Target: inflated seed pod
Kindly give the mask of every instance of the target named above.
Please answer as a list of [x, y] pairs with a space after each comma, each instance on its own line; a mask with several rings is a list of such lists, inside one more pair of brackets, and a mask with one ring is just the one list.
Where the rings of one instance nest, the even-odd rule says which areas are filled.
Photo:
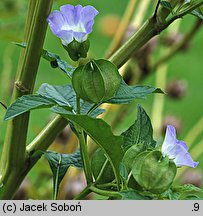
[[114, 64], [107, 60], [103, 59], [98, 59], [100, 60], [93, 60], [84, 65], [77, 68], [74, 72], [72, 77], [72, 81], [73, 87], [77, 95], [82, 99], [91, 103], [97, 103], [106, 101], [114, 96], [118, 89], [121, 83], [121, 77], [117, 68]]
[[141, 186], [146, 190], [156, 194], [162, 193], [168, 189], [169, 189], [175, 177], [177, 169], [175, 163], [168, 158], [167, 156], [163, 157], [161, 152], [159, 151], [147, 151], [139, 154], [133, 164], [132, 173], [134, 178], [138, 183]]

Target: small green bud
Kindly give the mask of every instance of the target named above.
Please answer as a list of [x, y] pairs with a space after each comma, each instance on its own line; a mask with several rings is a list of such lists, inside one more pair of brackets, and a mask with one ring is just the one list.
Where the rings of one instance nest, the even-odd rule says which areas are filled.
[[167, 157], [163, 157], [161, 152], [159, 151], [146, 151], [141, 153], [136, 157], [136, 159], [133, 165], [132, 172], [133, 176], [140, 186], [141, 186], [145, 189], [153, 193], [158, 194], [163, 192], [167, 190], [171, 185], [172, 184], [176, 174], [177, 170], [175, 163], [172, 161]]
[[66, 46], [64, 44], [63, 46], [67, 51], [70, 57], [73, 61], [77, 61], [81, 58], [86, 58], [87, 56], [87, 55], [90, 45], [88, 38], [87, 40], [81, 43], [75, 40], [74, 40]]
[[121, 77], [118, 70], [116, 66], [109, 61], [108, 61], [104, 59], [101, 59], [97, 60], [93, 60], [84, 65], [77, 68], [74, 72], [72, 77], [72, 81], [73, 87], [77, 95], [82, 99], [91, 103], [97, 103], [106, 101], [114, 96], [118, 89], [121, 83]]

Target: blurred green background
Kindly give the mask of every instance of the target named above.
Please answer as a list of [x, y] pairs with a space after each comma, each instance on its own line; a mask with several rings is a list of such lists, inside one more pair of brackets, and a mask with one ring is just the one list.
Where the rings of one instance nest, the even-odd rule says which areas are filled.
[[[203, 76], [202, 72], [203, 64], [203, 28], [201, 28], [184, 50], [180, 52], [167, 62], [166, 84], [167, 88], [162, 90], [168, 91], [176, 90], [174, 94], [181, 94], [178, 98], [172, 94], [168, 94], [164, 95], [164, 99], [154, 94], [150, 95], [146, 100], [139, 100], [128, 106], [124, 106], [119, 110], [114, 111], [114, 109], [107, 115], [106, 120], [111, 123], [112, 116], [117, 116], [114, 121], [114, 132], [120, 133], [129, 127], [134, 121], [136, 117], [136, 104], [139, 103], [145, 108], [149, 116], [157, 115], [156, 111], [163, 105], [163, 113], [158, 113], [161, 124], [158, 129], [164, 129], [166, 124], [170, 123], [175, 125], [178, 131], [178, 138], [182, 139], [186, 138], [192, 144], [191, 148], [194, 148], [195, 157], [200, 163], [195, 174], [190, 168], [189, 176], [195, 175], [193, 180], [198, 178], [202, 181], [203, 156], [201, 153], [203, 149], [203, 120], [199, 122], [203, 117], [202, 89], [203, 83]], [[23, 42], [23, 31], [26, 17], [27, 7], [27, 1], [23, 0], [6, 0], [0, 2], [0, 96], [0, 101], [9, 106], [19, 58], [20, 49], [11, 42]], [[53, 9], [59, 9], [60, 6], [67, 3], [74, 4], [78, 3], [84, 5], [90, 4], [96, 7], [100, 13], [96, 18], [93, 32], [90, 36], [91, 46], [90, 54], [96, 58], [102, 58], [110, 44], [126, 8], [128, 1], [115, 0], [109, 1], [87, 0], [76, 1], [54, 0]], [[36, 198], [49, 199], [50, 197], [52, 184], [50, 171], [47, 163], [42, 159], [31, 172], [24, 183], [24, 187], [26, 187], [30, 198]], [[47, 61], [41, 59], [35, 87], [35, 92], [43, 82], [55, 85], [65, 84], [70, 80], [58, 69], [52, 69]], [[37, 135], [53, 116], [48, 110], [39, 110], [31, 112], [31, 116], [28, 139], [28, 144]], [[44, 48], [59, 55], [64, 59], [69, 61], [66, 52], [62, 47], [59, 39], [54, 36], [48, 27]], [[175, 40], [189, 30], [197, 19], [189, 14], [181, 21], [180, 28], [178, 35], [173, 36]], [[6, 128], [6, 124], [3, 120], [5, 112], [4, 108], [0, 106], [0, 154], [2, 149]], [[153, 62], [162, 56], [162, 50], [167, 49], [167, 45], [163, 41], [158, 39], [154, 53], [151, 58]], [[157, 87], [162, 87], [156, 85], [157, 73], [150, 73], [140, 84], [150, 85]], [[147, 11], [143, 20], [150, 16], [154, 7], [154, 3], [150, 3], [150, 7]], [[161, 143], [163, 139], [162, 132], [158, 131], [156, 139]], [[162, 38], [172, 36], [164, 32], [159, 36]], [[166, 32], [173, 31], [174, 24]], [[187, 137], [193, 129], [192, 137]], [[136, 71], [137, 65], [136, 59], [134, 62]], [[160, 101], [164, 100], [163, 104], [159, 104]], [[144, 0], [140, 0], [139, 3]]]

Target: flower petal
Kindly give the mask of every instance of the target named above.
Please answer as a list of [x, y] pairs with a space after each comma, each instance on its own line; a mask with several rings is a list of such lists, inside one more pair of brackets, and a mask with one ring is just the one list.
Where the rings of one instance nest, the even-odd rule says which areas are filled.
[[177, 140], [177, 144], [182, 146], [186, 151], [188, 151], [188, 147], [186, 143], [183, 141], [181, 141]]
[[182, 154], [178, 154], [174, 161], [177, 167], [178, 166], [187, 166], [191, 167], [196, 168], [196, 166], [200, 163], [198, 162], [194, 162], [192, 158], [188, 152], [182, 152]]
[[85, 27], [86, 31], [88, 34], [92, 32], [92, 27], [94, 23], [94, 18], [99, 12], [92, 6], [86, 6], [82, 9], [81, 13], [81, 17], [80, 21], [83, 25]]
[[167, 155], [169, 156], [170, 160], [171, 159], [173, 158], [170, 158], [170, 156], [174, 157], [175, 155], [176, 148], [175, 150], [175, 148], [177, 139], [176, 138], [176, 133], [175, 128], [171, 125], [167, 125], [166, 133], [164, 141], [162, 147], [162, 152], [164, 156]]
[[83, 32], [74, 32], [74, 37], [76, 41], [80, 42], [80, 43], [85, 41], [86, 39], [87, 41], [87, 34]]
[[67, 23], [69, 26], [73, 26], [78, 25], [78, 23], [80, 19], [82, 7], [83, 6], [79, 5], [75, 6], [75, 7], [71, 5], [64, 5], [60, 7], [60, 10], [63, 16], [67, 22]]
[[88, 22], [85, 27], [86, 33], [88, 34], [92, 32], [92, 28], [94, 23], [94, 20], [92, 20]]
[[56, 34], [62, 29], [62, 27], [66, 21], [65, 21], [63, 16], [62, 15], [59, 11], [54, 11], [48, 16], [47, 21], [48, 22], [53, 33]]
[[165, 157], [166, 155], [171, 159], [173, 159], [177, 167], [178, 166], [187, 166], [195, 168], [198, 164], [198, 162], [194, 162], [192, 158], [188, 152], [188, 147], [184, 141], [181, 141], [177, 140], [176, 136], [176, 132], [174, 127], [172, 125], [168, 125], [167, 127], [166, 134], [163, 145], [162, 146], [162, 152]]
[[57, 31], [56, 36], [58, 36], [61, 40], [63, 45], [65, 45], [65, 46], [72, 42], [74, 38], [73, 37], [74, 34], [72, 30], [66, 31], [68, 30], [62, 30], [58, 32]]
[[62, 40], [63, 45], [68, 45], [74, 39], [79, 42], [83, 42], [87, 39], [87, 35], [92, 32], [92, 27], [94, 23], [94, 18], [98, 13], [98, 11], [92, 6], [87, 6], [83, 7], [80, 5], [74, 6], [67, 4], [69, 5], [64, 5], [60, 7], [60, 11], [54, 11], [48, 16], [47, 20], [53, 33]]

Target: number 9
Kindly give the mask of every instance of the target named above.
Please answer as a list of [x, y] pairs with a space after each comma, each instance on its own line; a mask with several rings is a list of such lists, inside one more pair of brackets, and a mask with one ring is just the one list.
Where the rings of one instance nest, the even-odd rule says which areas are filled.
[[199, 204], [198, 203], [194, 203], [194, 211], [198, 211], [199, 209]]

